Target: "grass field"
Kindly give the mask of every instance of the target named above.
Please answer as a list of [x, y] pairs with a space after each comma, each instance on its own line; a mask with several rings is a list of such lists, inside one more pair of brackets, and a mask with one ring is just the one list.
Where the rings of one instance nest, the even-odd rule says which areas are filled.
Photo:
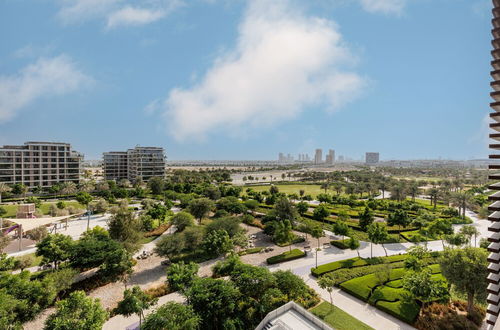
[[[7, 212], [5, 216], [5, 218], [11, 218], [16, 216], [18, 205], [14, 205], [8, 204], [10, 205], [1, 205], [0, 207], [4, 208]], [[66, 207], [73, 206], [73, 207], [81, 209], [85, 209], [85, 206], [84, 206], [79, 203], [75, 201], [64, 201]], [[49, 209], [51, 204], [56, 204], [56, 202], [44, 202], [46, 203], [42, 203], [41, 208], [40, 208], [43, 214], [47, 214], [49, 213]]]
[[[323, 188], [322, 190], [320, 185], [312, 184], [311, 185], [305, 184], [283, 184], [285, 185], [276, 184], [280, 192], [288, 194], [295, 194], [299, 195], [300, 190], [304, 190], [306, 195], [311, 195], [314, 199], [318, 194], [326, 192]], [[270, 185], [263, 185], [245, 187], [244, 192], [248, 188], [250, 188], [257, 192], [269, 191]], [[335, 193], [332, 189], [327, 189], [328, 193]]]
[[326, 301], [315, 307], [310, 310], [312, 313], [320, 318], [325, 322], [330, 325], [335, 329], [340, 330], [366, 330], [373, 329], [364, 323], [360, 321], [336, 306], [332, 306], [330, 303]]

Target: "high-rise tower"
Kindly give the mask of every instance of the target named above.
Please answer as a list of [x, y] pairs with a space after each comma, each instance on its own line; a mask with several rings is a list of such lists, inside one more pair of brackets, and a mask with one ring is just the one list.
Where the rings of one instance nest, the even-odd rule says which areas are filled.
[[[488, 219], [492, 222], [489, 228], [490, 233], [488, 250], [490, 253], [488, 257], [489, 264], [488, 268], [489, 274], [487, 279], [489, 284], [487, 289], [488, 293], [487, 300], [488, 303], [486, 320], [491, 330], [494, 327], [499, 315], [500, 303], [500, 210], [500, 182], [489, 185], [489, 189], [497, 191], [489, 196], [489, 200], [493, 202], [488, 209], [493, 212], [489, 215]], [[493, 111], [489, 117], [494, 121], [489, 125], [493, 132], [488, 136], [494, 141], [489, 145], [491, 152], [489, 159], [500, 159], [500, 153], [494, 153], [500, 151], [500, 0], [493, 0], [492, 38], [492, 43], [493, 49], [491, 53], [493, 58], [491, 63], [492, 67], [491, 75], [492, 79], [491, 86], [493, 90], [490, 95], [494, 101], [490, 104]], [[488, 179], [493, 180], [500, 181], [500, 173], [492, 171], [500, 171], [500, 165], [497, 163], [489, 166], [490, 173]]]

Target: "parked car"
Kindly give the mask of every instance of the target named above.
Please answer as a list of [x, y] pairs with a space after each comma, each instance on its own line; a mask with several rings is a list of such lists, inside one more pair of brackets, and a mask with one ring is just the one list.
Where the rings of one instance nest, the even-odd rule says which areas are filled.
[[161, 261], [161, 265], [165, 266], [169, 266], [171, 263], [172, 262], [168, 259]]

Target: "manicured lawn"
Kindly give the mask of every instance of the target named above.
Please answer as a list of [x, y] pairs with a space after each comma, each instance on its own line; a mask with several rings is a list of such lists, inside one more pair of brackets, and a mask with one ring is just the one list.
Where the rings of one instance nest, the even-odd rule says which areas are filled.
[[404, 255], [395, 255], [387, 257], [373, 258], [353, 258], [337, 261], [330, 263], [318, 266], [317, 268], [312, 268], [311, 271], [312, 274], [317, 277], [330, 272], [343, 268], [350, 268], [378, 264], [385, 262], [391, 263], [405, 260], [408, 256], [403, 254]]
[[336, 306], [332, 306], [330, 303], [326, 301], [315, 307], [310, 310], [312, 313], [320, 318], [335, 329], [340, 330], [368, 330], [373, 329], [364, 323], [360, 321]]
[[[0, 207], [4, 208], [7, 212], [7, 213], [4, 218], [12, 218], [16, 216], [18, 205], [14, 205], [8, 204], [10, 205], [0, 205]], [[85, 209], [85, 206], [84, 206], [79, 203], [75, 201], [64, 201], [64, 202], [66, 206], [67, 207], [71, 206], [80, 209]], [[40, 208], [43, 214], [45, 214], [45, 215], [49, 213], [49, 209], [51, 204], [56, 204], [56, 202], [44, 202], [46, 203], [42, 203], [41, 208]]]
[[244, 255], [258, 253], [265, 248], [263, 247], [254, 247], [256, 248], [251, 248], [244, 250], [238, 252], [238, 255], [242, 256]]

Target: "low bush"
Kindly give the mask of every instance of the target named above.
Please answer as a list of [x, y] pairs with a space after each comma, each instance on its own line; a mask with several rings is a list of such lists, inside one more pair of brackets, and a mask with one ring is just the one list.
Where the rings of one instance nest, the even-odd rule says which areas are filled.
[[275, 264], [288, 261], [294, 260], [306, 256], [305, 252], [299, 249], [293, 249], [293, 250], [285, 252], [279, 255], [274, 256], [267, 259], [267, 263], [270, 264]]
[[161, 235], [170, 228], [171, 224], [162, 224], [158, 226], [158, 227], [151, 231], [144, 233], [144, 237], [160, 236]]
[[369, 258], [365, 259], [356, 257], [354, 258], [337, 261], [319, 266], [316, 268], [312, 268], [311, 271], [312, 275], [318, 277], [327, 273], [343, 268], [350, 268], [387, 263], [393, 263], [405, 260], [407, 257], [407, 255], [395, 255], [387, 257]]
[[284, 243], [277, 243], [275, 244], [281, 247], [290, 246], [288, 245], [294, 244], [301, 243], [305, 241], [305, 239], [304, 237], [296, 236], [295, 237], [291, 243], [290, 242]]
[[[380, 300], [376, 303], [376, 307], [401, 320], [409, 324], [413, 324], [419, 314], [420, 306], [414, 301], [404, 300], [400, 300], [393, 302]], [[443, 329], [442, 327], [438, 329]]]
[[331, 245], [343, 250], [348, 249], [349, 249], [348, 242], [349, 240], [347, 239], [343, 239], [345, 240], [334, 240], [330, 242]]
[[433, 303], [421, 309], [420, 314], [414, 326], [418, 329], [434, 330], [449, 329], [479, 329], [485, 316], [485, 310], [476, 307], [473, 313], [467, 316], [458, 312], [457, 310], [465, 309], [465, 302], [459, 302], [455, 301], [448, 305]]
[[171, 293], [169, 286], [165, 283], [160, 284], [160, 285], [149, 288], [144, 291], [146, 294], [150, 295], [155, 298], [163, 296], [168, 294]]
[[264, 249], [264, 247], [254, 247], [256, 248], [251, 248], [244, 250], [238, 252], [238, 255], [242, 256], [244, 255], [258, 253]]

